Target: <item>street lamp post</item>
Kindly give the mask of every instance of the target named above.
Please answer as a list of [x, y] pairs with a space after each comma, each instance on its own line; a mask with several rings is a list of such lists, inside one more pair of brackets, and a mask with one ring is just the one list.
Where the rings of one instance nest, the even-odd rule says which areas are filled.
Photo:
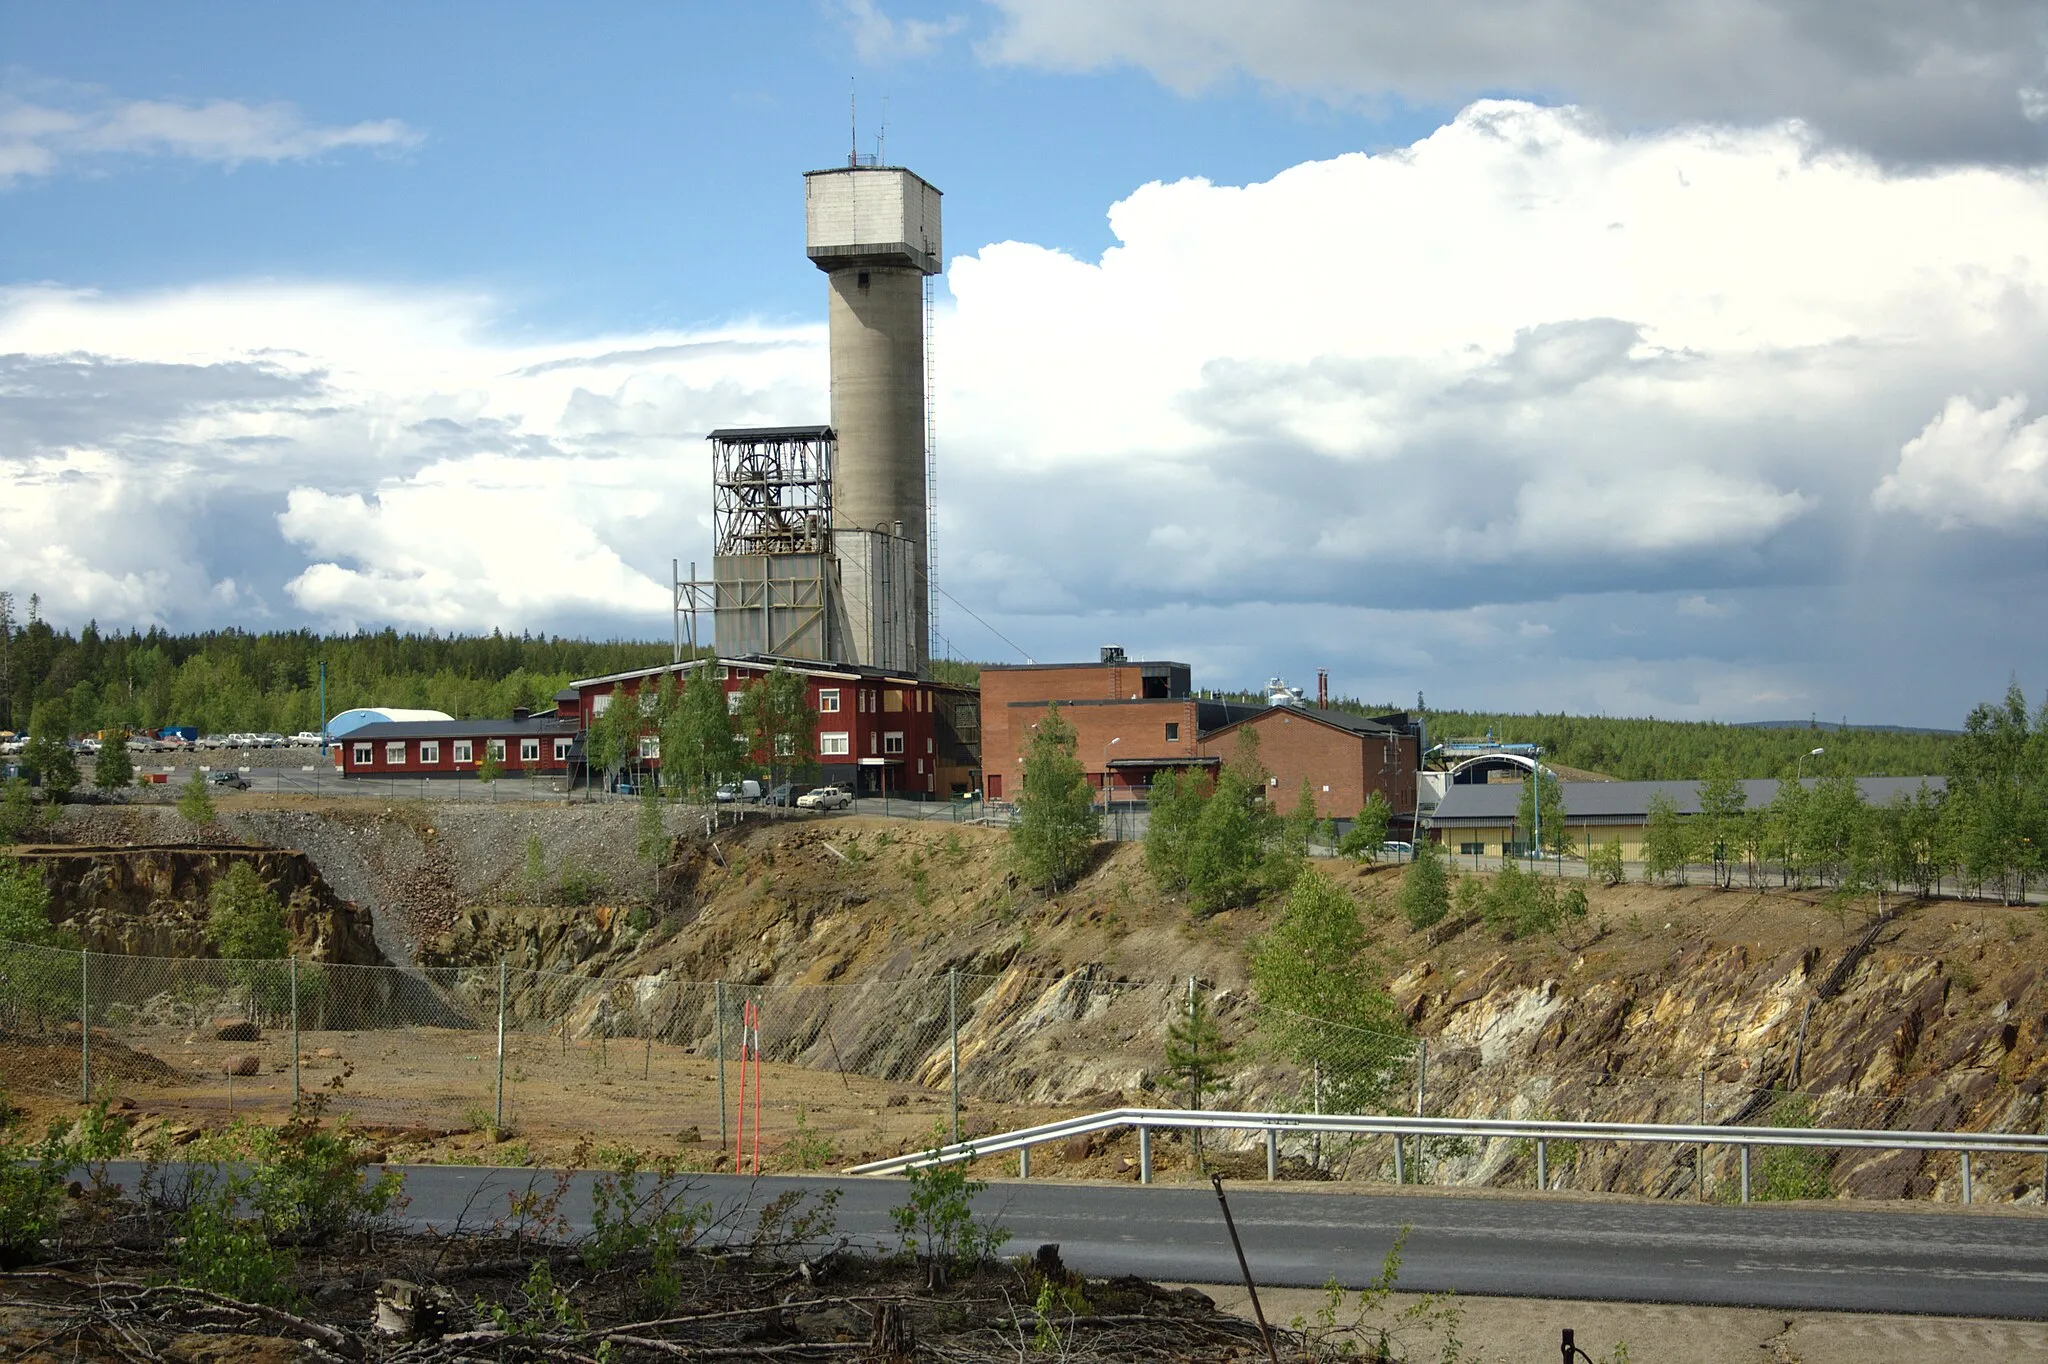
[[1808, 756], [1819, 756], [1825, 753], [1825, 747], [1816, 747], [1800, 757], [1796, 770], [1795, 782], [1803, 785], [1803, 766], [1804, 758]]
[[[1114, 814], [1112, 799], [1112, 773], [1109, 763], [1109, 749], [1121, 742], [1121, 735], [1109, 740], [1103, 747], [1104, 770], [1103, 776], [1104, 814], [1114, 821]], [[1112, 841], [1114, 841], [1114, 829], [1112, 829]]]

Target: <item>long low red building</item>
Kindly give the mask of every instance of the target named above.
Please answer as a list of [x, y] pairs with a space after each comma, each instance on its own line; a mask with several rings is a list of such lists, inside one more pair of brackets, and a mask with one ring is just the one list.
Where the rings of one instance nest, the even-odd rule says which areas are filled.
[[[508, 777], [523, 774], [586, 780], [582, 732], [619, 697], [634, 698], [669, 676], [680, 687], [694, 669], [711, 667], [735, 711], [745, 688], [778, 667], [804, 678], [809, 704], [817, 717], [814, 758], [819, 782], [843, 785], [859, 794], [950, 799], [979, 789], [979, 703], [975, 690], [879, 670], [755, 656], [689, 661], [577, 680], [557, 695], [555, 710], [497, 719], [371, 723], [354, 730], [335, 744], [335, 761], [345, 776], [366, 777], [470, 778], [488, 750]], [[659, 771], [659, 741], [651, 725], [632, 766]]]
[[332, 743], [334, 760], [344, 775], [366, 777], [474, 777], [487, 752], [506, 776], [561, 776], [580, 766], [580, 724], [555, 712], [532, 713], [517, 709], [509, 719], [394, 721], [361, 725]]

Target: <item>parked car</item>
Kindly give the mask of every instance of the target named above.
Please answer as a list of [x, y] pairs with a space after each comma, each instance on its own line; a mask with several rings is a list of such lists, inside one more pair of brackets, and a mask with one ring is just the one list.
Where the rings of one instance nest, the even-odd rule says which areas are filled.
[[317, 747], [322, 741], [321, 733], [310, 731], [300, 731], [291, 736], [291, 745], [298, 746]]
[[245, 790], [250, 789], [250, 783], [245, 775], [235, 769], [221, 769], [210, 772], [208, 781], [213, 785]]
[[1403, 841], [1390, 841], [1383, 842], [1380, 850], [1381, 854], [1399, 857], [1413, 857], [1413, 847], [1411, 843]]
[[823, 786], [812, 790], [798, 797], [796, 803], [799, 808], [829, 810], [850, 808], [853, 803], [853, 795], [842, 788], [834, 786]]
[[720, 803], [748, 803], [761, 801], [764, 789], [758, 780], [746, 779], [741, 781], [725, 783], [718, 788], [715, 794], [716, 801]]
[[797, 805], [801, 797], [812, 788], [791, 783], [782, 783], [772, 788], [763, 799], [763, 803], [770, 806], [789, 808]]

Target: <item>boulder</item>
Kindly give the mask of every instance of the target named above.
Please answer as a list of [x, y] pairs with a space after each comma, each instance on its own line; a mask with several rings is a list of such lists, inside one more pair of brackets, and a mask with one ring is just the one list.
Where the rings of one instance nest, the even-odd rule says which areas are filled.
[[254, 1076], [261, 1072], [261, 1057], [251, 1054], [228, 1058], [223, 1064], [223, 1073], [230, 1076]]
[[215, 1037], [217, 1041], [236, 1042], [252, 1042], [260, 1040], [261, 1035], [259, 1027], [255, 1021], [244, 1018], [215, 1020]]

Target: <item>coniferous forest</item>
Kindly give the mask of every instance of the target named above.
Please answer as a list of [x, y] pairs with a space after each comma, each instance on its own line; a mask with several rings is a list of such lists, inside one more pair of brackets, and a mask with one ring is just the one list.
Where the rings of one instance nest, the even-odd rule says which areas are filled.
[[672, 652], [668, 642], [595, 641], [501, 634], [470, 636], [381, 632], [326, 636], [307, 631], [252, 633], [234, 629], [177, 635], [161, 630], [103, 634], [90, 625], [74, 634], [39, 620], [32, 600], [20, 620], [8, 595], [0, 592], [0, 730], [27, 731], [41, 707], [70, 736], [119, 728], [135, 730], [190, 724], [208, 733], [318, 730], [321, 720], [319, 668], [326, 663], [327, 713], [371, 705], [441, 710], [459, 718], [509, 714], [516, 705], [545, 710], [556, 692], [573, 679], [667, 662]]

